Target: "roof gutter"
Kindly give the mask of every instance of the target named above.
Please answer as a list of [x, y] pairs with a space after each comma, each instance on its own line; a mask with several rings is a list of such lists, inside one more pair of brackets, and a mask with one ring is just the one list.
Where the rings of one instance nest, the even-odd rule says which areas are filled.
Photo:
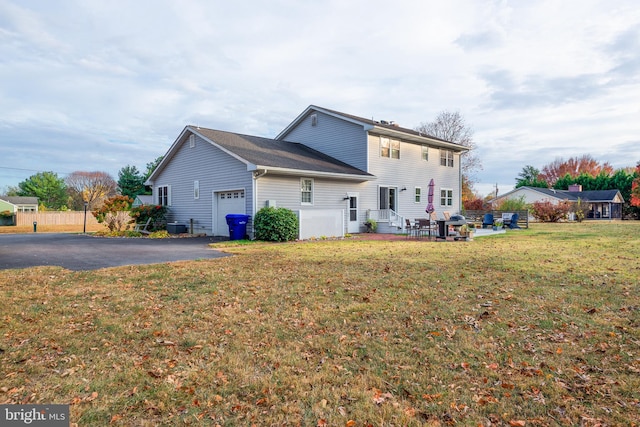
[[254, 175], [257, 171], [261, 171], [258, 177], [264, 176], [268, 172], [272, 174], [282, 175], [315, 177], [322, 178], [330, 178], [342, 180], [359, 181], [369, 181], [377, 179], [376, 176], [369, 174], [364, 175], [333, 172], [326, 172], [310, 170], [302, 170], [259, 165], [255, 165], [255, 169], [249, 169], [254, 171]]
[[377, 134], [387, 136], [401, 138], [402, 140], [409, 141], [424, 145], [425, 144], [436, 147], [449, 149], [460, 153], [469, 152], [468, 148], [462, 145], [442, 140], [434, 139], [424, 136], [413, 135], [400, 131], [396, 131], [387, 127], [374, 126], [370, 130]]

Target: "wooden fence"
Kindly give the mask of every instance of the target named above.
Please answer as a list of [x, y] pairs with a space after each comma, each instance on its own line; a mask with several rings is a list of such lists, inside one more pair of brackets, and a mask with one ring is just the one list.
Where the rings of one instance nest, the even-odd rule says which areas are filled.
[[508, 213], [510, 217], [510, 215], [514, 213], [518, 213], [518, 225], [522, 228], [529, 228], [529, 212], [525, 210], [526, 211], [516, 211], [482, 210], [474, 211], [476, 210], [467, 210], [463, 212], [463, 213], [467, 220], [467, 222], [470, 222], [482, 224], [482, 220], [485, 214], [489, 213], [493, 214], [494, 220], [502, 220], [502, 213]]
[[[40, 225], [77, 225], [81, 226], [84, 224], [85, 216], [85, 211], [46, 211], [42, 212], [18, 212], [16, 218], [16, 226], [31, 226], [35, 221]], [[96, 219], [89, 210], [86, 214], [86, 225], [97, 225], [98, 223]]]

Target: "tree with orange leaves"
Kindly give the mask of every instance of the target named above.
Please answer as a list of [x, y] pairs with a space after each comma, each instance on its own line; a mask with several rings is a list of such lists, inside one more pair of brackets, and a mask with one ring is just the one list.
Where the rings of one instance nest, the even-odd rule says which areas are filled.
[[547, 182], [552, 188], [558, 179], [566, 176], [567, 174], [574, 178], [582, 174], [597, 176], [604, 172], [607, 176], [613, 173], [613, 167], [607, 162], [601, 164], [590, 155], [586, 154], [579, 157], [573, 157], [565, 161], [564, 159], [558, 158], [551, 163], [543, 167], [541, 172], [539, 178]]

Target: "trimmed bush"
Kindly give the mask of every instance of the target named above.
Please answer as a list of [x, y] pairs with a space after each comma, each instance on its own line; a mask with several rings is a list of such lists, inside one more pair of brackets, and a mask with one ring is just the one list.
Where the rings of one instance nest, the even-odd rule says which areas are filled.
[[253, 223], [255, 239], [267, 241], [289, 241], [298, 239], [299, 227], [299, 223], [297, 215], [292, 211], [285, 208], [266, 207], [259, 210], [256, 214]]
[[128, 213], [133, 200], [127, 196], [117, 195], [104, 201], [103, 205], [99, 209], [92, 212], [92, 213], [99, 223], [104, 223], [110, 231], [118, 233], [128, 228], [128, 224], [130, 223], [130, 217]]

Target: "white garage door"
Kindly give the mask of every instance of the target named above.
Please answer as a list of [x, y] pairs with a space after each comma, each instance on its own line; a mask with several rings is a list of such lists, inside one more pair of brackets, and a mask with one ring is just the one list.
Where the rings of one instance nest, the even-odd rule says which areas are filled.
[[219, 192], [215, 195], [217, 203], [216, 204], [217, 210], [214, 214], [216, 219], [216, 226], [215, 235], [228, 236], [229, 232], [228, 226], [226, 222], [226, 214], [245, 214], [246, 212], [245, 194], [244, 190]]

